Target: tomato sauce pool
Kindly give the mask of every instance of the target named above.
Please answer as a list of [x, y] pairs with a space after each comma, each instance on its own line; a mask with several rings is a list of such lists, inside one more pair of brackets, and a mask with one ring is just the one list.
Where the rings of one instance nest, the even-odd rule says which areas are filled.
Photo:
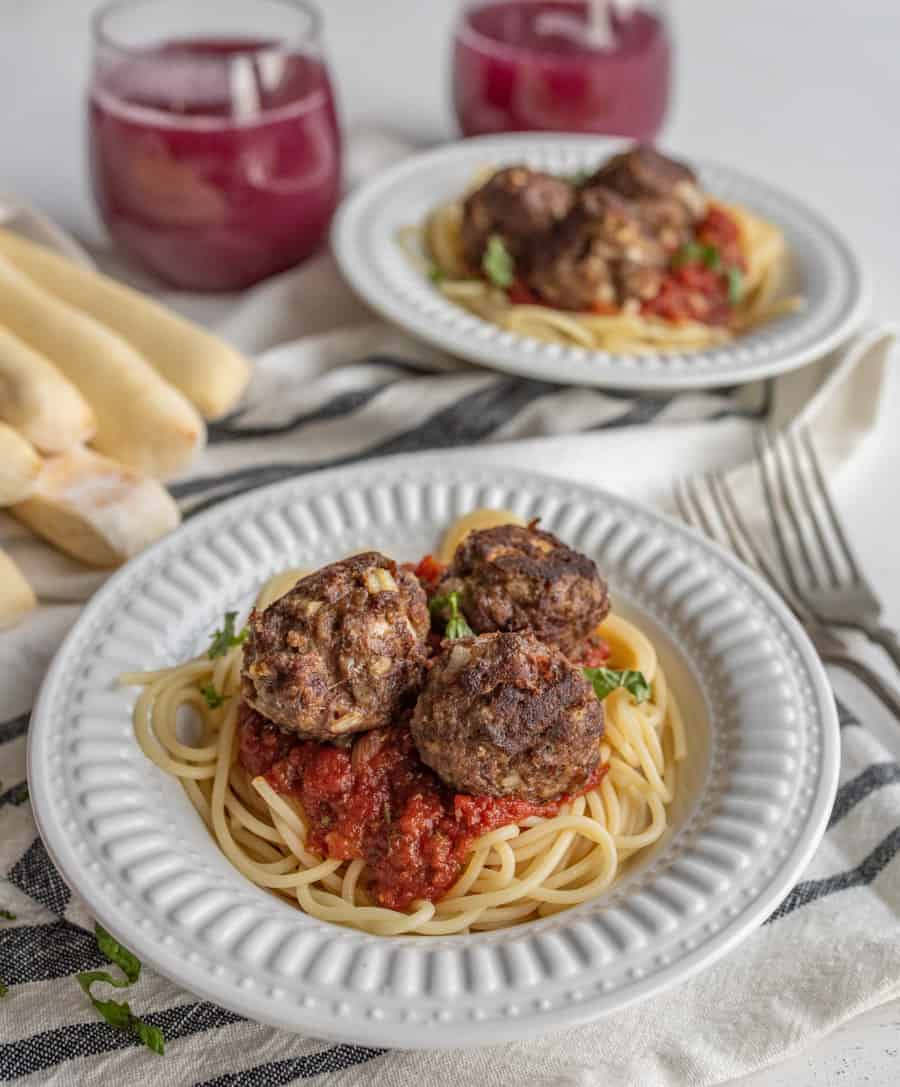
[[[573, 797], [565, 795], [550, 803], [534, 804], [520, 799], [458, 794], [444, 784], [420, 759], [406, 723], [364, 733], [349, 747], [299, 740], [280, 731], [243, 703], [238, 722], [239, 761], [252, 777], [263, 774], [276, 791], [300, 801], [309, 825], [307, 845], [312, 852], [338, 860], [364, 859], [369, 870], [368, 892], [377, 904], [394, 909], [407, 909], [415, 900], [437, 900], [444, 896], [459, 876], [472, 843], [494, 828], [520, 822], [530, 816], [552, 816]], [[606, 768], [600, 767], [583, 791], [596, 787]]]

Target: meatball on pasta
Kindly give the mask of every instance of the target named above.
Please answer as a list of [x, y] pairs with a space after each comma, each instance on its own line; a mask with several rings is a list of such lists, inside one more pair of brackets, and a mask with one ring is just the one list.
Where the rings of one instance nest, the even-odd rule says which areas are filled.
[[311, 738], [332, 738], [389, 724], [414, 698], [420, 684], [426, 655], [425, 642], [430, 623], [425, 594], [414, 575], [374, 550], [329, 565], [300, 580], [295, 587], [264, 610], [250, 614], [250, 634], [244, 650], [242, 691], [245, 702], [281, 728]]
[[535, 257], [529, 280], [542, 299], [564, 310], [582, 310], [597, 306], [621, 306], [629, 302], [638, 303], [657, 294], [668, 259], [664, 248], [645, 227], [636, 209], [614, 192], [600, 188], [590, 188], [581, 193], [574, 209], [559, 229]]
[[604, 722], [603, 708], [579, 667], [570, 662], [560, 651], [541, 642], [532, 633], [501, 633], [447, 643], [430, 671], [412, 719], [411, 731], [422, 760], [447, 783], [460, 792], [500, 797], [514, 794], [533, 802], [543, 802], [586, 786], [599, 761]]
[[519, 262], [526, 261], [537, 240], [567, 215], [574, 201], [574, 189], [564, 180], [520, 166], [513, 166], [499, 171], [467, 198], [463, 206], [461, 238], [464, 255], [471, 268], [478, 269], [490, 237], [495, 235], [501, 238], [510, 254]]
[[703, 218], [707, 208], [707, 201], [694, 173], [689, 167], [660, 153], [649, 146], [638, 146], [611, 159], [589, 178], [585, 187], [589, 189], [596, 186], [613, 191], [632, 202], [637, 213], [645, 225], [670, 252], [690, 240], [693, 227]]
[[475, 633], [532, 630], [542, 641], [559, 646], [565, 653], [574, 653], [610, 611], [607, 587], [590, 558], [568, 547], [555, 536], [532, 526], [505, 525], [469, 533], [461, 542], [438, 590], [439, 595], [458, 590], [462, 612]]

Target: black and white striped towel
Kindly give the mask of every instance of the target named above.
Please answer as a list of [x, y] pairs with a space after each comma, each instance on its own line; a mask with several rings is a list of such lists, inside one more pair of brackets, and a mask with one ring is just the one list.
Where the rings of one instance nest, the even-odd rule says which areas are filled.
[[[41, 610], [19, 628], [0, 634], [0, 903], [17, 919], [0, 922], [0, 977], [10, 988], [0, 1005], [0, 1082], [108, 1087], [110, 1083], [263, 1087], [293, 1083], [404, 1087], [514, 1087], [639, 1084], [644, 1087], [717, 1083], [776, 1059], [864, 1008], [900, 994], [900, 765], [869, 729], [844, 710], [842, 782], [830, 829], [809, 870], [767, 924], [724, 962], [665, 996], [589, 1027], [526, 1043], [476, 1051], [391, 1053], [350, 1045], [330, 1045], [259, 1026], [194, 997], [149, 971], [127, 995], [135, 1012], [166, 1031], [167, 1054], [159, 1058], [99, 1020], [72, 975], [102, 965], [84, 908], [70, 893], [37, 837], [24, 778], [29, 708], [50, 657], [99, 578], [41, 545], [10, 519], [0, 519], [0, 544], [20, 562], [43, 600]], [[260, 360], [242, 410], [211, 428], [209, 448], [174, 489], [186, 517], [254, 487], [317, 468], [381, 455], [438, 448], [475, 462], [519, 465], [579, 478], [650, 500], [666, 491], [673, 475], [742, 458], [755, 420], [807, 413], [831, 462], [842, 460], [874, 425], [889, 332], [874, 332], [849, 350], [798, 375], [761, 386], [655, 399], [566, 388], [482, 371], [453, 362], [372, 320], [341, 286], [327, 257], [226, 306], [225, 331]], [[218, 315], [206, 302], [194, 313], [213, 321]]]

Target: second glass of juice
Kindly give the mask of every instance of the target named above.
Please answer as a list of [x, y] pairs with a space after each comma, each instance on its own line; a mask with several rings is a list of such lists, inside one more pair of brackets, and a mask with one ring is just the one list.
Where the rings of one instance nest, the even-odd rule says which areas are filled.
[[169, 283], [181, 288], [214, 290], [242, 288], [298, 263], [316, 250], [324, 238], [340, 195], [341, 151], [335, 105], [319, 38], [318, 12], [302, 0], [243, 0], [242, 5], [219, 5], [206, 0], [120, 0], [101, 10], [94, 22], [94, 66], [89, 98], [90, 159], [94, 191], [101, 214], [113, 238]]
[[624, 136], [650, 143], [657, 135], [665, 116], [670, 84], [671, 44], [660, 0], [588, 2], [584, 0], [475, 0], [464, 5], [456, 30], [453, 49], [453, 103], [464, 136], [514, 131], [569, 131]]

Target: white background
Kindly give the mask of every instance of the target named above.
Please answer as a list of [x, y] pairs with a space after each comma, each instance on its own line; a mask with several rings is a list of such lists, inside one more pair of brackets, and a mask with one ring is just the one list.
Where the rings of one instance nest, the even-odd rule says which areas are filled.
[[[876, 315], [900, 318], [900, 0], [678, 0], [671, 6], [677, 43], [676, 95], [663, 140], [681, 153], [703, 155], [767, 178], [801, 196], [831, 217], [858, 247], [873, 273]], [[83, 149], [83, 94], [89, 67], [89, 17], [96, 0], [0, 0], [0, 188], [32, 201], [91, 242], [101, 237], [89, 194]], [[448, 96], [448, 44], [457, 5], [451, 0], [321, 0], [329, 55], [345, 122], [380, 126], [424, 144], [446, 140], [455, 134]], [[839, 481], [839, 499], [866, 569], [885, 598], [888, 622], [900, 627], [900, 381], [893, 374], [880, 428]], [[842, 1083], [886, 1087], [900, 1084], [900, 1003], [844, 1027], [827, 1041], [776, 1068], [741, 1081], [743, 1087], [821, 1087]], [[900, 753], [900, 723], [893, 726], [895, 747]]]

